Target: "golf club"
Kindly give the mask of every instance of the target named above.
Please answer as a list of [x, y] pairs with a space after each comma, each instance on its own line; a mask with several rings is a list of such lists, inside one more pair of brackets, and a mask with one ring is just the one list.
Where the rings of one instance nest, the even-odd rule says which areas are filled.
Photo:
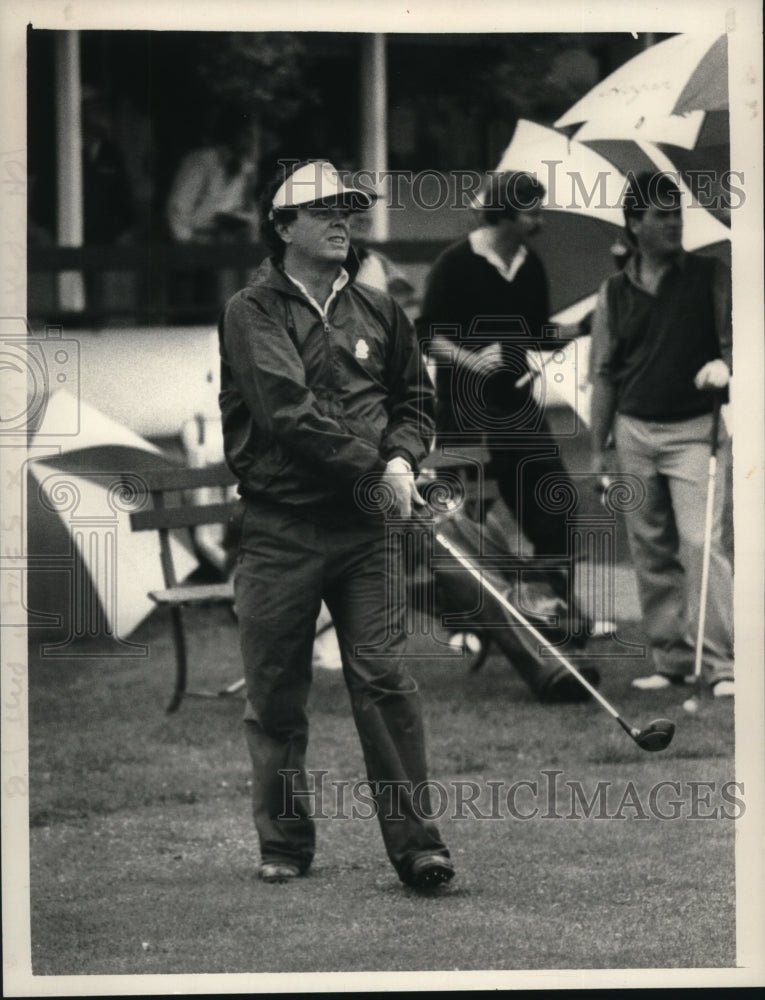
[[695, 651], [695, 658], [693, 678], [694, 694], [684, 702], [683, 707], [685, 711], [692, 713], [698, 709], [698, 701], [703, 655], [703, 646], [705, 631], [712, 529], [713, 529], [714, 501], [719, 427], [721, 404], [721, 395], [715, 392], [708, 470], [708, 477], [700, 595], [699, 615]]
[[674, 723], [667, 719], [657, 719], [651, 722], [642, 730], [632, 726], [625, 722], [616, 710], [580, 672], [551, 644], [542, 635], [520, 611], [513, 606], [501, 592], [472, 565], [470, 560], [460, 551], [436, 527], [435, 534], [436, 541], [445, 549], [490, 593], [495, 597], [508, 612], [512, 616], [532, 634], [578, 681], [620, 725], [641, 749], [652, 752], [664, 750], [672, 740], [675, 729]]
[[518, 379], [514, 384], [515, 389], [519, 389], [527, 384], [536, 380], [542, 376], [543, 372], [552, 361], [558, 362], [561, 360], [560, 355], [572, 342], [582, 339], [584, 339], [590, 335], [590, 331], [579, 324], [577, 332], [566, 339], [565, 343], [548, 352], [540, 367], [533, 367], [525, 374]]

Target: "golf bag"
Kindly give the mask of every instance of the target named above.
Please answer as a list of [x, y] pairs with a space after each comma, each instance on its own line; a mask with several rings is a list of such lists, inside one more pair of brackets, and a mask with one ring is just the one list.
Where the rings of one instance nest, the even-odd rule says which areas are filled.
[[[496, 644], [536, 696], [543, 702], [576, 702], [590, 699], [589, 693], [523, 624], [515, 618], [492, 591], [496, 590], [541, 634], [547, 643], [561, 649], [582, 646], [581, 629], [575, 628], [570, 607], [551, 581], [553, 573], [532, 559], [512, 555], [503, 532], [476, 523], [460, 512], [438, 515], [434, 523], [432, 562], [437, 610], [447, 628], [478, 634], [484, 649], [472, 669], [479, 669], [491, 643]], [[456, 552], [472, 560], [479, 556], [480, 580], [460, 562]], [[580, 664], [577, 668], [591, 684], [597, 685], [600, 676], [590, 664]]]

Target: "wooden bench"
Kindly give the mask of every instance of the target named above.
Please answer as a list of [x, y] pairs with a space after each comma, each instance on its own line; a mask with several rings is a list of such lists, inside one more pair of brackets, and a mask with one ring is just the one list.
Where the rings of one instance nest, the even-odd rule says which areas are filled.
[[[237, 482], [225, 465], [219, 464], [200, 468], [178, 468], [141, 473], [153, 501], [152, 508], [133, 513], [130, 517], [132, 531], [154, 530], [158, 532], [164, 589], [152, 591], [148, 595], [157, 605], [169, 608], [171, 619], [176, 661], [175, 690], [166, 710], [169, 714], [178, 709], [184, 696], [219, 697], [235, 694], [243, 688], [244, 682], [240, 680], [217, 692], [187, 690], [187, 653], [183, 613], [185, 608], [209, 605], [226, 605], [236, 621], [233, 582], [178, 582], [170, 540], [171, 532], [187, 531], [193, 544], [193, 530], [201, 525], [228, 524], [239, 505], [239, 500], [226, 498], [226, 491]], [[220, 490], [221, 499], [206, 503], [199, 503], [199, 490]]]

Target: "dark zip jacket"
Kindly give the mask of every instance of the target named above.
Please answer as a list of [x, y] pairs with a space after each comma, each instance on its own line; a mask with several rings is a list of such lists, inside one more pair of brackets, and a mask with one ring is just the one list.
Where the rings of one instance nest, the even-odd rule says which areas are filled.
[[331, 301], [326, 319], [272, 259], [263, 262], [248, 285], [229, 300], [220, 321], [221, 386], [220, 399], [226, 462], [240, 481], [240, 493], [246, 498], [300, 508], [303, 514], [335, 517], [360, 513], [353, 492], [361, 476], [381, 473], [389, 459], [400, 454], [416, 469], [429, 450], [433, 432], [433, 390], [409, 320], [395, 302], [383, 292], [353, 283], [359, 264], [352, 250], [345, 265], [351, 280]]

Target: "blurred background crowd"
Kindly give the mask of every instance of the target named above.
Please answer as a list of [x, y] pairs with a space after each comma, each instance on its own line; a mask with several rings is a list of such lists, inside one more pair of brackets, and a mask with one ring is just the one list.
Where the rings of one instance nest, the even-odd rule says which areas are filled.
[[[232, 33], [87, 31], [78, 33], [82, 162], [82, 246], [127, 248], [111, 270], [106, 263], [85, 269], [85, 299], [74, 303], [91, 325], [120, 325], [126, 318], [151, 323], [205, 322], [215, 318], [221, 299], [242, 282], [242, 269], [216, 273], [204, 251], [194, 256], [189, 247], [213, 243], [253, 244], [257, 237], [256, 198], [280, 158], [326, 157], [343, 169], [380, 169], [381, 164], [393, 171], [479, 172], [494, 169], [521, 118], [550, 126], [568, 107], [616, 68], [665, 36], [620, 34], [364, 35], [353, 33]], [[61, 202], [67, 195], [60, 174], [61, 119], [56, 106], [61, 77], [60, 32], [28, 31], [28, 97], [29, 245], [32, 249], [28, 312], [33, 320], [73, 319], [56, 294], [55, 257], [35, 257], [35, 249], [79, 243], [61, 231]], [[430, 207], [413, 204], [411, 187], [400, 186], [402, 211], [389, 211], [384, 233], [416, 292], [436, 254], [428, 241], [446, 242], [466, 232], [472, 220], [432, 192], [419, 191]], [[168, 258], [130, 248], [186, 247]]]

